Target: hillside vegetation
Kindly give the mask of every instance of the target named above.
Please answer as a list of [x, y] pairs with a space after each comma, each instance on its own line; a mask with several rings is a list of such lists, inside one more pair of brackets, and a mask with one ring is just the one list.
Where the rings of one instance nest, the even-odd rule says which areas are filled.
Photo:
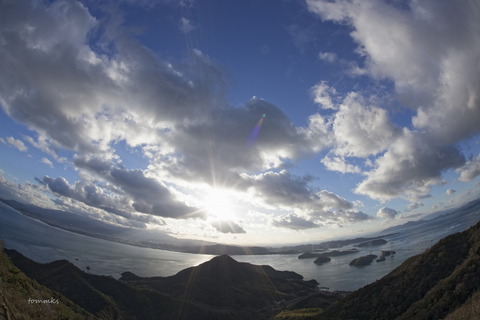
[[82, 320], [95, 318], [73, 303], [65, 297], [41, 285], [37, 282], [29, 278], [15, 266], [11, 262], [9, 258], [2, 251], [0, 254], [0, 319], [5, 319], [28, 320], [75, 319]]
[[51, 289], [61, 293], [79, 306], [97, 317], [104, 319], [173, 319], [204, 320], [227, 319], [231, 320], [250, 319], [267, 319], [280, 310], [282, 301], [290, 301], [317, 293], [317, 281], [303, 281], [301, 276], [291, 271], [278, 271], [268, 266], [259, 266], [238, 262], [226, 255], [216, 257], [196, 267], [187, 268], [170, 277], [141, 278], [130, 272], [124, 273], [121, 282], [111, 277], [94, 275], [82, 271], [65, 259], [45, 264], [36, 263], [13, 250], [6, 250], [12, 261], [28, 276]]
[[479, 316], [480, 262], [480, 222], [466, 231], [448, 236], [440, 241], [424, 253], [406, 260], [403, 264], [381, 279], [352, 293], [312, 319], [360, 319], [364, 320], [387, 319], [407, 320], [412, 319], [420, 320], [425, 319], [474, 319]]
[[[289, 271], [278, 271], [268, 266], [260, 266], [238, 262], [226, 255], [219, 256], [198, 266], [185, 269], [173, 276], [142, 278], [130, 272], [123, 273], [120, 281], [111, 277], [94, 275], [82, 271], [69, 262], [64, 260], [43, 264], [37, 263], [12, 250], [0, 254], [0, 320], [7, 319], [7, 312], [16, 320], [25, 319], [157, 319], [220, 320], [263, 319], [290, 320], [309, 319], [330, 320], [341, 319], [376, 320], [385, 319], [408, 320], [438, 319], [453, 320], [478, 319], [480, 311], [480, 222], [466, 231], [448, 236], [422, 254], [411, 258], [383, 278], [352, 293], [318, 291], [316, 281], [304, 281], [300, 275]], [[29, 303], [29, 299], [57, 301], [60, 303]]]

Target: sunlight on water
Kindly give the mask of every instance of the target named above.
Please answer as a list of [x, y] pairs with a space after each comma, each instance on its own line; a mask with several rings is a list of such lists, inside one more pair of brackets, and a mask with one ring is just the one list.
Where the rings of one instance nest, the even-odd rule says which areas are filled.
[[[5, 240], [6, 247], [17, 250], [31, 259], [41, 262], [48, 262], [60, 259], [67, 259], [83, 270], [89, 265], [92, 273], [119, 277], [122, 272], [130, 271], [140, 276], [170, 276], [186, 268], [200, 264], [211, 259], [212, 255], [200, 255], [137, 247], [84, 236], [55, 228], [36, 220], [24, 216], [0, 202], [0, 237]], [[278, 270], [294, 271], [302, 275], [306, 280], [313, 279], [317, 280], [321, 287], [327, 287], [331, 290], [355, 290], [382, 277], [398, 266], [407, 258], [422, 252], [450, 233], [461, 231], [479, 220], [478, 214], [467, 216], [464, 221], [444, 221], [434, 224], [404, 227], [401, 232], [385, 237], [388, 243], [382, 246], [367, 248], [357, 253], [332, 258], [330, 262], [319, 266], [313, 263], [314, 259], [297, 259], [297, 255], [279, 255], [233, 256], [237, 261], [261, 265], [269, 265]], [[393, 250], [397, 251], [394, 257], [388, 257], [382, 262], [373, 261], [371, 265], [363, 267], [353, 267], [348, 265], [352, 259], [371, 253], [379, 255], [380, 250]], [[353, 246], [347, 246], [337, 249], [344, 250]]]

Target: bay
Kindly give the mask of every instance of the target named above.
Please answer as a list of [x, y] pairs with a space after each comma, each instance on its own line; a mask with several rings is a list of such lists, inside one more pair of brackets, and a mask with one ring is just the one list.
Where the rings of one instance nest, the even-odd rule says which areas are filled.
[[[60, 229], [23, 215], [5, 204], [0, 203], [0, 236], [5, 242], [6, 247], [18, 251], [31, 259], [43, 263], [61, 259], [69, 260], [82, 270], [89, 268], [91, 273], [119, 277], [122, 272], [129, 271], [143, 277], [173, 275], [186, 268], [197, 265], [212, 259], [212, 255], [182, 253], [170, 251], [138, 247], [85, 236]], [[278, 270], [287, 270], [299, 273], [307, 280], [314, 279], [318, 281], [321, 287], [326, 287], [332, 290], [352, 291], [364, 286], [382, 277], [398, 266], [409, 257], [421, 253], [448, 234], [464, 230], [479, 220], [478, 207], [462, 215], [462, 220], [456, 215], [428, 223], [408, 225], [398, 229], [395, 233], [385, 237], [387, 244], [378, 247], [362, 248], [359, 252], [343, 256], [332, 257], [330, 262], [322, 265], [313, 264], [314, 259], [298, 259], [296, 255], [271, 255], [231, 256], [238, 261], [261, 265], [269, 265]], [[370, 253], [379, 255], [381, 250], [395, 250], [396, 254], [381, 262], [374, 262], [370, 265], [362, 267], [353, 267], [348, 264], [353, 259]], [[352, 246], [345, 246], [337, 250], [345, 250], [353, 248]]]

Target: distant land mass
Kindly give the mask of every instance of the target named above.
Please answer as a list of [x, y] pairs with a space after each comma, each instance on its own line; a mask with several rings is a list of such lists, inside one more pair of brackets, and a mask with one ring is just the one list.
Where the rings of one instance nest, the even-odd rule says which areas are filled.
[[[61, 305], [71, 301], [79, 306], [77, 311], [103, 319], [175, 319], [196, 320], [229, 319], [235, 320], [246, 319], [268, 319], [277, 313], [286, 305], [303, 298], [315, 295], [325, 303], [329, 305], [343, 296], [339, 293], [319, 292], [316, 280], [304, 281], [302, 275], [289, 271], [278, 271], [269, 266], [261, 266], [238, 262], [227, 255], [218, 256], [198, 266], [185, 269], [173, 276], [141, 278], [130, 272], [124, 272], [120, 281], [108, 276], [99, 276], [82, 271], [66, 260], [60, 260], [45, 264], [37, 263], [25, 257], [16, 251], [6, 249], [5, 252], [11, 260], [22, 272], [42, 285], [56, 292]], [[7, 261], [2, 252], [3, 261]], [[6, 273], [1, 273], [3, 279]]]
[[[6, 311], [14, 313], [15, 319], [80, 319], [82, 315], [86, 319], [153, 319], [234, 320], [247, 319], [298, 320], [302, 319], [333, 320], [355, 319], [360, 320], [386, 319], [409, 320], [443, 319], [447, 320], [474, 319], [480, 309], [480, 222], [467, 230], [446, 237], [422, 254], [407, 259], [404, 263], [382, 278], [354, 292], [332, 292], [319, 290], [317, 281], [304, 281], [300, 275], [290, 271], [279, 271], [270, 267], [241, 263], [226, 255], [218, 256], [198, 266], [185, 269], [170, 277], [140, 277], [130, 272], [124, 272], [120, 280], [105, 276], [99, 276], [82, 271], [66, 260], [60, 260], [45, 264], [36, 263], [13, 250], [6, 250], [0, 253], [0, 292], [6, 302]], [[37, 313], [28, 318], [28, 312], [43, 312], [42, 309], [28, 309], [28, 299], [30, 295], [39, 299], [58, 299], [63, 308], [50, 308], [48, 316], [43, 317]]]
[[[480, 222], [463, 232], [452, 234], [441, 240], [424, 253], [407, 259], [404, 263], [382, 278], [352, 293], [320, 312], [316, 306], [311, 304], [305, 304], [288, 308], [273, 319], [286, 319], [284, 314], [289, 314], [291, 320], [301, 319], [338, 320], [348, 319], [357, 320], [391, 319], [404, 320], [413, 319], [417, 320], [438, 319], [450, 320], [467, 319], [478, 319], [480, 311]], [[306, 317], [300, 315], [310, 313]]]
[[404, 224], [388, 228], [378, 232], [379, 236], [361, 237], [350, 239], [331, 240], [313, 244], [305, 244], [279, 247], [243, 246], [230, 245], [191, 239], [179, 239], [162, 232], [155, 232], [148, 230], [139, 230], [132, 228], [117, 226], [75, 213], [64, 211], [48, 209], [29, 204], [22, 203], [14, 200], [8, 200], [0, 198], [0, 201], [26, 216], [39, 220], [52, 226], [72, 232], [105, 240], [142, 247], [188, 253], [219, 255], [223, 254], [234, 255], [294, 254], [300, 254], [313, 251], [319, 252], [355, 244], [370, 243], [377, 246], [382, 242], [382, 238], [390, 236], [403, 231], [408, 227], [434, 223], [449, 228], [452, 224], [469, 219], [467, 225], [472, 225], [478, 221], [478, 216], [471, 213], [475, 208], [480, 207], [480, 199], [474, 200], [458, 208], [432, 214], [421, 220], [408, 222]]
[[276, 254], [298, 254], [311, 249], [313, 246], [317, 250], [325, 250], [335, 248], [339, 248], [347, 245], [376, 239], [387, 236], [392, 234], [387, 234], [379, 236], [366, 238], [362, 237], [353, 239], [334, 240], [313, 244], [277, 247], [279, 248], [256, 246], [240, 246], [221, 244], [199, 240], [187, 239], [178, 239], [163, 233], [152, 233], [146, 230], [139, 231], [132, 228], [118, 226], [90, 218], [79, 214], [66, 211], [48, 209], [29, 204], [22, 203], [14, 200], [8, 200], [0, 198], [0, 201], [24, 215], [41, 221], [55, 227], [72, 232], [100, 239], [142, 247], [188, 253], [219, 255], [225, 254], [232, 255], [253, 255]]
[[388, 242], [384, 239], [375, 239], [373, 240], [372, 240], [360, 243], [356, 245], [353, 246], [357, 247], [362, 247], [379, 246], [387, 243]]

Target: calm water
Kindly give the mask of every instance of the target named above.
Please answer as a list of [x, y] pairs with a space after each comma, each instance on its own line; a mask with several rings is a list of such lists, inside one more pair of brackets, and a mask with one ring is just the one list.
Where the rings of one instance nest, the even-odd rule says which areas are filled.
[[[46, 262], [61, 259], [67, 259], [82, 269], [90, 267], [92, 273], [118, 276], [125, 271], [131, 271], [141, 276], [170, 276], [181, 270], [210, 260], [213, 256], [173, 252], [169, 251], [137, 247], [84, 236], [52, 227], [37, 220], [26, 217], [0, 202], [0, 238], [4, 239], [7, 247], [18, 251], [35, 261]], [[474, 214], [467, 214], [464, 219], [450, 219], [426, 225], [403, 228], [400, 233], [384, 238], [389, 242], [383, 246], [370, 248], [355, 254], [332, 258], [330, 262], [320, 266], [315, 265], [312, 259], [297, 259], [297, 255], [234, 256], [237, 261], [269, 265], [278, 270], [291, 270], [303, 275], [306, 280], [313, 279], [318, 281], [322, 287], [327, 287], [331, 290], [354, 290], [380, 278], [402, 263], [408, 257], [420, 253], [448, 234], [466, 229], [480, 219], [478, 212]], [[391, 249], [398, 252], [393, 258], [389, 257], [383, 262], [375, 262], [365, 267], [352, 267], [348, 265], [351, 260], [371, 252], [378, 255], [381, 249]], [[342, 250], [352, 247], [347, 245]]]

